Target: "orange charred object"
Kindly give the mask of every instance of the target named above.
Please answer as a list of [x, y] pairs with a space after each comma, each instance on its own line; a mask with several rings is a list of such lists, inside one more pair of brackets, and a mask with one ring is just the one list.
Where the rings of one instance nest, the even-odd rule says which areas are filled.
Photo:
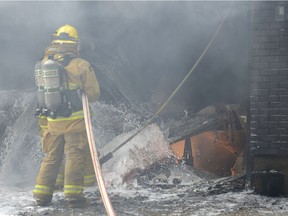
[[[243, 151], [245, 143], [245, 135], [242, 130], [236, 131], [229, 131], [216, 130], [214, 131], [208, 131], [195, 136], [190, 137], [191, 141], [192, 154], [193, 158], [193, 168], [198, 169], [202, 171], [214, 174], [221, 177], [225, 176], [234, 175], [240, 174], [243, 170]], [[177, 159], [180, 161], [183, 159], [184, 148], [185, 144], [185, 140], [182, 140], [171, 145], [172, 150]]]

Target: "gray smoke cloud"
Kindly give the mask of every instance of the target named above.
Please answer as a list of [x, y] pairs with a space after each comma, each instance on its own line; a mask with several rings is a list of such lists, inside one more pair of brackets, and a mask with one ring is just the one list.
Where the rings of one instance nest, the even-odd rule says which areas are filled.
[[[0, 40], [1, 44], [0, 63], [0, 89], [32, 89], [34, 84], [33, 70], [36, 60], [41, 57], [43, 51], [50, 43], [51, 34], [61, 25], [70, 24], [77, 28], [81, 37], [82, 55], [91, 62], [101, 66], [102, 70], [111, 77], [116, 87], [134, 103], [142, 103], [152, 100], [163, 102], [176, 87], [198, 58], [212, 36], [229, 6], [229, 2], [169, 2], [137, 1], [119, 2], [115, 1], [59, 2], [0, 2]], [[235, 2], [228, 17], [214, 43], [201, 63], [174, 99], [174, 103], [195, 109], [214, 103], [234, 103], [245, 99], [248, 70], [249, 36], [249, 2]]]

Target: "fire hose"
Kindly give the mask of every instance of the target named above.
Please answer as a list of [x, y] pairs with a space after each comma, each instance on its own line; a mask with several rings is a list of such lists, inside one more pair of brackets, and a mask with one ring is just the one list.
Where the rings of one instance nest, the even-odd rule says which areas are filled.
[[107, 190], [105, 186], [105, 182], [104, 182], [101, 170], [100, 162], [99, 161], [96, 147], [93, 134], [91, 121], [90, 117], [90, 113], [88, 99], [85, 93], [82, 93], [82, 101], [84, 114], [86, 130], [89, 143], [89, 146], [93, 164], [94, 169], [98, 185], [101, 195], [106, 211], [109, 216], [114, 216], [115, 214], [114, 210], [109, 197]]
[[168, 98], [161, 106], [156, 112], [144, 125], [128, 138], [117, 147], [110, 152], [105, 155], [100, 159], [100, 163], [102, 164], [113, 158], [114, 151], [115, 152], [131, 140], [137, 135], [145, 128], [155, 120], [162, 111], [175, 95], [183, 85], [201, 61], [207, 52], [213, 42], [214, 41], [229, 13], [231, 8], [231, 6], [230, 5], [226, 13], [223, 17], [215, 32], [207, 45], [201, 54], [198, 59], [183, 79], [178, 85], [176, 88]]

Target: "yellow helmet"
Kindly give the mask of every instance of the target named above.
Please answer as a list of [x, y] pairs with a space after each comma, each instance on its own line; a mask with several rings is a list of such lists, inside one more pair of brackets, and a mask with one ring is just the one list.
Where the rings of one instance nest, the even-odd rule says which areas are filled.
[[73, 26], [69, 25], [64, 25], [57, 29], [55, 33], [53, 34], [52, 35], [52, 44], [58, 44], [58, 43], [62, 44], [64, 43], [75, 44], [79, 43], [78, 31]]

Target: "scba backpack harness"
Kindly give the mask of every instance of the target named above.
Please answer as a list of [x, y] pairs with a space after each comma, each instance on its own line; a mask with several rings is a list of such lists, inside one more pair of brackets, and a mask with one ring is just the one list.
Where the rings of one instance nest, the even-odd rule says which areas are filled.
[[78, 111], [82, 109], [82, 104], [81, 99], [79, 96], [80, 88], [74, 89], [69, 89], [69, 83], [67, 77], [67, 72], [64, 67], [67, 66], [73, 58], [68, 56], [64, 56], [61, 60], [61, 64], [60, 62], [54, 60], [54, 56], [52, 55], [44, 62], [38, 61], [35, 66], [35, 80], [37, 91], [37, 98], [38, 102], [37, 105], [36, 116], [45, 116], [53, 118], [62, 117], [70, 117], [72, 113]]

